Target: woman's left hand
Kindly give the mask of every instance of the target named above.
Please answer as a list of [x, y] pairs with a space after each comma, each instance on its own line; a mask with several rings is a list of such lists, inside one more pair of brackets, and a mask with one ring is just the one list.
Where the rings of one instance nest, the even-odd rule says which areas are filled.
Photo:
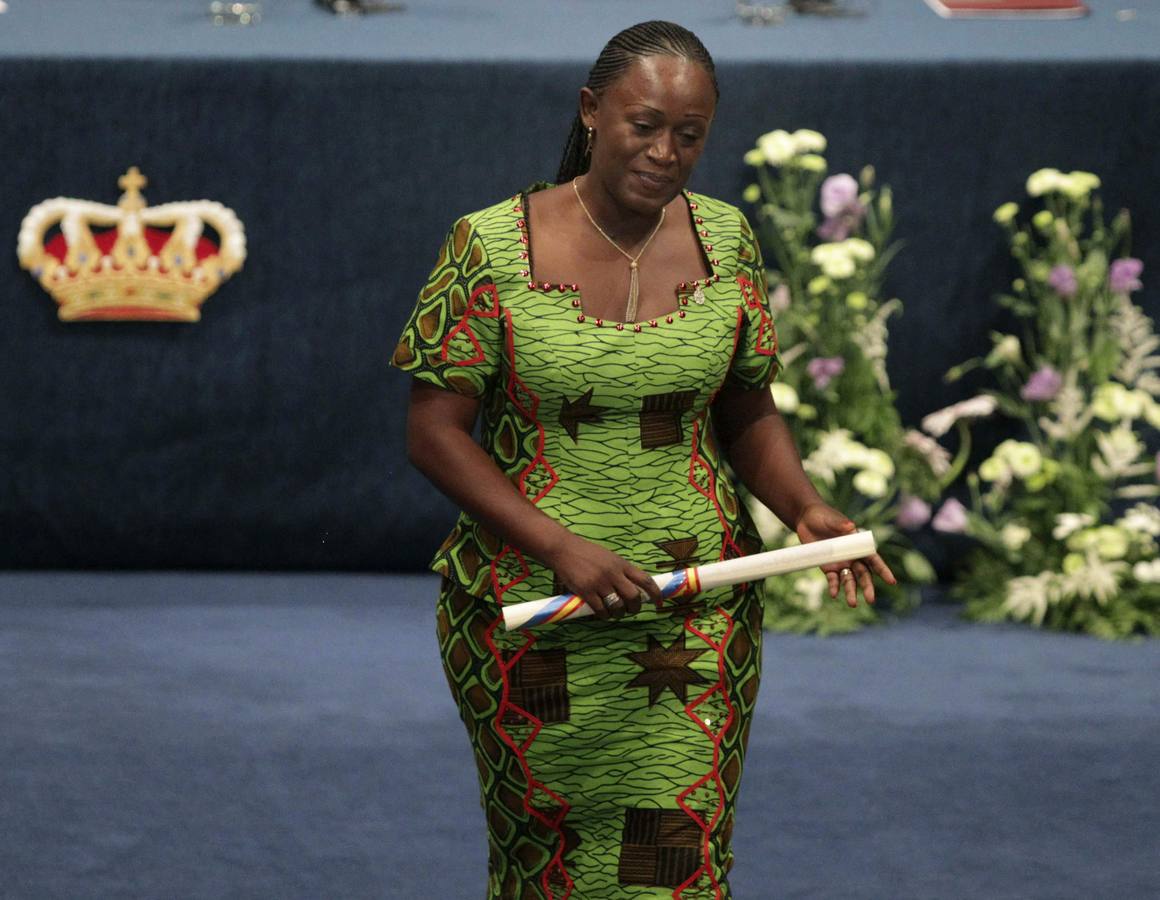
[[[825, 565], [821, 567], [827, 578], [831, 598], [836, 598], [839, 589], [844, 589], [847, 604], [851, 607], [857, 607], [857, 594], [859, 587], [867, 603], [873, 604], [876, 600], [872, 573], [877, 573], [884, 581], [892, 585], [897, 584], [897, 580], [890, 569], [877, 553], [861, 559], [842, 561]], [[803, 544], [818, 540], [842, 536], [855, 532], [858, 528], [853, 521], [837, 510], [824, 503], [813, 503], [804, 510], [797, 524], [796, 532]]]

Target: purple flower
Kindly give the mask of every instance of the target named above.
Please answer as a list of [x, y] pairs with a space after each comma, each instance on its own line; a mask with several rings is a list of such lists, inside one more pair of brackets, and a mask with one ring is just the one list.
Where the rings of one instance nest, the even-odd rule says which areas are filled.
[[823, 215], [830, 218], [838, 215], [852, 205], [857, 204], [858, 190], [858, 185], [855, 179], [849, 174], [842, 173], [833, 175], [825, 179], [820, 189], [820, 205]]
[[1053, 399], [1058, 393], [1062, 385], [1062, 378], [1058, 371], [1050, 366], [1043, 366], [1032, 374], [1028, 381], [1020, 390], [1021, 397], [1030, 402], [1044, 402]]
[[913, 530], [920, 528], [931, 518], [931, 507], [920, 498], [908, 495], [902, 495], [899, 510], [896, 517], [897, 524], [904, 529]]
[[1109, 270], [1109, 287], [1113, 293], [1128, 293], [1139, 289], [1143, 286], [1139, 278], [1143, 269], [1143, 264], [1141, 260], [1134, 258], [1123, 258], [1112, 261]]
[[828, 242], [845, 240], [850, 234], [860, 224], [865, 213], [865, 207], [858, 201], [858, 185], [854, 178], [848, 174], [842, 173], [827, 177], [820, 188], [820, 207], [825, 220], [817, 230], [817, 235], [823, 240]]
[[932, 527], [937, 531], [948, 533], [962, 533], [967, 530], [968, 522], [967, 512], [962, 503], [952, 497], [946, 501], [938, 511], [931, 522]]
[[1071, 298], [1077, 293], [1078, 285], [1074, 270], [1065, 263], [1054, 267], [1048, 276], [1047, 283], [1056, 293], [1065, 298]]
[[832, 380], [843, 372], [845, 367], [845, 360], [841, 357], [834, 357], [826, 358], [818, 357], [810, 360], [807, 366], [807, 372], [813, 380], [815, 387], [819, 390], [824, 390]]

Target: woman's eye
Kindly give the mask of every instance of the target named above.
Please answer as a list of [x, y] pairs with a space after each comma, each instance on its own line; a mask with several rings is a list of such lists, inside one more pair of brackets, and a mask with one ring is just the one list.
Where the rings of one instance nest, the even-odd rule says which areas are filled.
[[645, 132], [651, 130], [651, 124], [642, 122], [633, 123], [635, 129], [639, 132]]
[[683, 140], [688, 143], [694, 143], [700, 139], [700, 135], [696, 133], [690, 133], [686, 132], [681, 134]]

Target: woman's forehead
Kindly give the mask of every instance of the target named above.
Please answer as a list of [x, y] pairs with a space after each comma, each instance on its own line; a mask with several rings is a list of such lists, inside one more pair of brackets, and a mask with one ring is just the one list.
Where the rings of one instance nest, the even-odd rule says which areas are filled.
[[697, 115], [710, 118], [716, 106], [716, 94], [712, 78], [702, 65], [685, 57], [653, 55], [635, 60], [603, 93], [608, 100], [620, 105], [637, 104], [650, 107], [671, 115]]

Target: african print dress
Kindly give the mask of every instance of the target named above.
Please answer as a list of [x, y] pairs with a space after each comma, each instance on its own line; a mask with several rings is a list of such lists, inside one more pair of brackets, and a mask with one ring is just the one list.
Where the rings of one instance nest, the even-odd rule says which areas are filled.
[[[489, 837], [489, 898], [727, 898], [734, 810], [759, 680], [762, 614], [755, 592], [747, 587], [718, 589], [614, 622], [587, 618], [533, 631], [505, 632], [499, 606], [563, 592], [552, 573], [463, 514], [431, 565], [445, 577], [437, 611], [437, 629], [446, 675], [474, 749]], [[583, 313], [582, 284], [533, 283], [524, 194], [463, 218], [454, 225], [391, 360], [417, 378], [482, 400], [482, 444], [520, 491], [548, 515], [653, 573], [739, 556], [755, 548], [752, 528], [721, 465], [709, 405], [724, 383], [761, 390], [777, 371], [776, 339], [765, 296], [763, 267], [755, 240], [742, 213], [727, 204], [687, 192], [685, 199], [711, 276], [676, 287], [672, 314], [632, 324], [595, 319]]]

